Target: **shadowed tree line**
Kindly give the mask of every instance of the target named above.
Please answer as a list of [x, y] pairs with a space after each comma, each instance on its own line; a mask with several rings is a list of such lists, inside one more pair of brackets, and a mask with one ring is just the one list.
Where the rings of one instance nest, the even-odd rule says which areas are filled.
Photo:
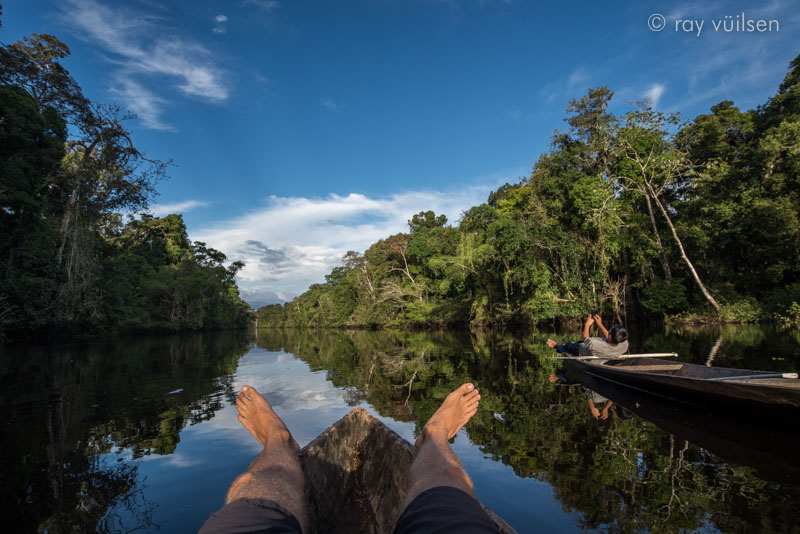
[[[0, 333], [40, 331], [52, 327], [68, 330], [90, 330], [155, 328], [167, 330], [240, 327], [248, 323], [248, 306], [241, 301], [233, 278], [243, 265], [237, 261], [226, 268], [224, 254], [189, 239], [181, 215], [154, 218], [145, 212], [159, 180], [165, 177], [169, 163], [151, 159], [135, 145], [124, 121], [133, 117], [121, 113], [117, 107], [94, 104], [84, 97], [79, 85], [60, 62], [70, 54], [68, 46], [52, 36], [35, 34], [16, 43], [0, 46]], [[124, 223], [122, 212], [131, 214]]]
[[124, 339], [122, 343], [99, 343], [9, 350], [0, 363], [0, 409], [16, 415], [6, 421], [0, 437], [2, 472], [0, 507], [8, 532], [130, 532], [158, 527], [151, 522], [156, 503], [146, 501], [137, 463], [116, 461], [108, 453], [122, 453], [126, 460], [175, 452], [183, 428], [212, 418], [224, 405], [235, 401], [231, 378], [240, 358], [251, 347], [245, 330], [210, 334], [193, 333], [178, 337]]
[[[522, 338], [486, 332], [427, 332], [346, 330], [262, 329], [257, 332], [259, 347], [290, 352], [309, 364], [311, 371], [326, 370], [333, 385], [344, 389], [353, 405], [365, 400], [382, 415], [415, 423], [419, 432], [450, 390], [468, 380], [480, 387], [482, 398], [478, 413], [466, 427], [466, 433], [485, 455], [512, 468], [517, 476], [548, 482], [565, 511], [575, 514], [580, 528], [619, 532], [671, 532], [715, 528], [725, 532], [786, 532], [800, 518], [800, 487], [766, 481], [751, 467], [738, 465], [668, 433], [639, 418], [624, 419], [613, 413], [607, 422], [597, 422], [589, 413], [584, 393], [576, 386], [555, 386], [546, 378], [554, 369], [553, 358], [543, 357], [546, 333], [534, 332]], [[690, 332], [683, 330], [662, 334], [667, 338], [681, 338], [703, 348], [705, 353], [715, 337], [721, 337], [727, 353], [740, 362], [761, 343], [730, 328], [715, 332], [707, 329]], [[796, 341], [790, 330], [772, 336], [787, 355]]]
[[259, 309], [259, 325], [327, 326], [404, 325], [419, 323], [499, 324], [532, 323], [578, 316], [594, 308], [617, 320], [633, 315], [655, 317], [698, 314], [736, 321], [775, 319], [800, 322], [800, 59], [798, 55], [776, 94], [756, 109], [743, 111], [727, 100], [711, 107], [710, 112], [685, 122], [678, 114], [660, 112], [644, 101], [619, 117], [608, 111], [613, 92], [603, 86], [568, 104], [565, 131], [555, 133], [549, 151], [539, 157], [530, 176], [492, 192], [486, 203], [468, 209], [455, 226], [430, 211], [420, 212], [409, 221], [409, 232], [391, 236], [370, 246], [364, 253], [348, 252], [341, 265], [290, 303]]

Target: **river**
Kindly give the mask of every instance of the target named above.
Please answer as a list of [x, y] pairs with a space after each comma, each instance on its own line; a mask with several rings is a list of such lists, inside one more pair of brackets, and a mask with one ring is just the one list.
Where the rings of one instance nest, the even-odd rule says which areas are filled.
[[[246, 383], [263, 392], [302, 446], [354, 407], [361, 405], [411, 442], [449, 390], [468, 380], [477, 384], [482, 396], [479, 412], [457, 436], [452, 445], [475, 484], [477, 497], [520, 532], [629, 531], [788, 532], [800, 525], [800, 483], [779, 468], [764, 468], [746, 456], [725, 457], [626, 412], [613, 410], [605, 422], [592, 417], [580, 387], [550, 384], [548, 377], [558, 366], [544, 342], [553, 332], [529, 332], [517, 336], [492, 332], [263, 330], [121, 338], [115, 340], [5, 347], [0, 362], [0, 396], [3, 416], [1, 482], [3, 523], [7, 532], [193, 532], [221, 505], [228, 486], [260, 450], [258, 444], [237, 422], [234, 395]], [[712, 365], [782, 371], [800, 370], [800, 332], [795, 329], [745, 325], [721, 328], [656, 328], [633, 337], [631, 351], [678, 352], [682, 361], [705, 363], [716, 344]], [[798, 459], [784, 471], [797, 471]]]

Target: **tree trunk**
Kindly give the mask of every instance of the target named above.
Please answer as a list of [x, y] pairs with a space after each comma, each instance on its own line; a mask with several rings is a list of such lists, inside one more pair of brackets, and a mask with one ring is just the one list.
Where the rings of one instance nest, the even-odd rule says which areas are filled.
[[76, 185], [72, 192], [64, 213], [60, 229], [60, 238], [61, 236], [60, 244], [57, 255], [57, 265], [61, 265], [67, 237], [67, 232], [74, 207], [77, 202], [79, 185]]
[[[668, 225], [679, 249], [682, 257], [701, 291], [717, 312], [719, 314], [721, 310], [719, 305], [707, 289], [702, 282], [693, 265], [686, 254], [683, 246], [667, 212], [657, 196], [653, 194], [653, 198], [658, 206]], [[651, 188], [651, 194], [654, 193]]]
[[660, 237], [649, 194], [644, 194], [649, 215], [653, 229], [656, 243], [658, 249], [659, 255], [666, 281], [668, 286], [671, 285], [672, 280], [672, 276], [667, 257]]

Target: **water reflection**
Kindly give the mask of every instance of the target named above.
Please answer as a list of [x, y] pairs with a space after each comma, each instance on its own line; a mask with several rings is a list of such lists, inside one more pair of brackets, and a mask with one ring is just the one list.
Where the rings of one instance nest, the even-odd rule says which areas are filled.
[[[674, 531], [688, 529], [782, 531], [798, 517], [799, 488], [791, 483], [775, 484], [761, 478], [753, 468], [731, 462], [628, 413], [602, 418], [603, 407], [595, 419], [585, 393], [580, 387], [554, 388], [548, 379], [555, 366], [544, 345], [545, 335], [533, 334], [521, 340], [488, 334], [353, 332], [327, 331], [260, 331], [259, 344], [285, 348], [317, 369], [324, 369], [335, 385], [349, 389], [351, 398], [365, 400], [385, 415], [413, 422], [419, 430], [451, 386], [469, 380], [478, 383], [483, 397], [480, 410], [466, 429], [470, 440], [489, 458], [510, 466], [517, 476], [534, 478], [549, 483], [565, 511], [575, 514], [580, 528], [634, 531]], [[747, 327], [724, 330], [717, 362], [765, 369], [781, 367], [798, 360], [793, 335]], [[681, 329], [661, 333], [639, 341], [642, 350], [678, 350], [684, 359], [703, 358], [720, 337], [719, 331]], [[490, 500], [486, 503], [504, 516], [502, 503]], [[522, 518], [506, 518], [519, 529]], [[770, 344], [769, 355], [755, 353]], [[503, 499], [520, 497], [506, 494]]]
[[2, 518], [18, 532], [130, 531], [153, 528], [152, 513], [157, 504], [145, 499], [138, 464], [125, 462], [126, 456], [111, 457], [106, 453], [128, 451], [127, 460], [153, 454], [166, 455], [175, 451], [183, 426], [210, 419], [232, 393], [228, 380], [240, 356], [249, 348], [243, 333], [211, 336], [196, 335], [129, 340], [123, 339], [113, 343], [80, 344], [5, 350], [0, 365], [0, 403], [4, 417], [2, 437]]
[[[14, 531], [43, 532], [156, 530], [182, 532], [195, 530], [218, 507], [230, 481], [244, 469], [259, 449], [237, 423], [232, 394], [246, 382], [264, 391], [302, 446], [353, 406], [364, 406], [410, 440], [452, 389], [466, 380], [476, 383], [483, 393], [480, 411], [456, 439], [455, 448], [475, 482], [479, 498], [522, 533], [528, 531], [574, 531], [580, 529], [668, 532], [684, 529], [775, 532], [790, 530], [800, 517], [800, 490], [792, 478], [777, 479], [752, 466], [753, 448], [734, 453], [663, 422], [668, 407], [656, 407], [631, 418], [612, 409], [601, 425], [591, 413], [585, 392], [576, 386], [555, 386], [547, 379], [557, 368], [546, 340], [553, 332], [531, 332], [519, 337], [494, 333], [263, 330], [252, 332], [127, 339], [118, 342], [7, 350], [0, 362], [0, 405], [10, 417], [3, 421], [1, 466], [2, 512]], [[724, 329], [669, 329], [645, 335], [631, 327], [632, 351], [678, 351], [683, 361], [705, 363], [713, 346], [721, 339], [713, 364], [784, 371], [800, 365], [800, 340], [796, 331], [744, 326]], [[774, 455], [776, 472], [798, 469], [792, 455]], [[736, 430], [723, 428], [722, 435], [737, 443]], [[707, 430], [718, 422], [703, 420], [694, 427]], [[598, 391], [623, 407], [634, 405]], [[764, 441], [783, 442], [770, 433]]]

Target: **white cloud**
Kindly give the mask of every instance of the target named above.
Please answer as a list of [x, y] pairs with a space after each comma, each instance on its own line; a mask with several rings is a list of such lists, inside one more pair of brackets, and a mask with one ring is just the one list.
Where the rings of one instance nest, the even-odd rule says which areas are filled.
[[342, 107], [341, 105], [336, 103], [336, 102], [329, 98], [324, 98], [321, 102], [323, 106], [327, 108], [333, 112], [337, 114], [341, 111]]
[[256, 309], [266, 305], [283, 303], [291, 298], [284, 298], [267, 287], [259, 286], [255, 286], [253, 287], [240, 287], [240, 295], [244, 301], [248, 303], [252, 307]]
[[539, 91], [539, 99], [550, 107], [559, 99], [570, 100], [580, 98], [587, 87], [591, 79], [590, 71], [583, 66], [574, 68], [566, 78], [559, 78], [549, 82], [542, 87]]
[[650, 100], [653, 106], [657, 108], [659, 101], [665, 90], [665, 84], [655, 83], [645, 92], [645, 97]]
[[228, 19], [227, 15], [219, 14], [214, 19], [216, 23], [214, 27], [212, 28], [212, 32], [218, 34], [226, 34], [226, 28], [224, 24]]
[[282, 300], [289, 300], [305, 291], [310, 284], [324, 282], [324, 276], [335, 266], [340, 265], [342, 256], [349, 250], [363, 251], [373, 243], [396, 233], [408, 231], [407, 221], [417, 212], [430, 210], [447, 215], [449, 222], [455, 224], [466, 209], [484, 202], [490, 192], [506, 181], [513, 181], [521, 171], [488, 177], [481, 184], [446, 192], [428, 191], [414, 191], [395, 194], [386, 198], [372, 198], [355, 192], [345, 196], [332, 194], [324, 198], [286, 197], [269, 196], [262, 207], [244, 215], [190, 232], [192, 238], [202, 241], [226, 254], [231, 261], [242, 260], [246, 265], [237, 278], [243, 294], [263, 303], [274, 300], [275, 294]]
[[119, 67], [113, 76], [114, 86], [111, 93], [118, 94], [134, 113], [141, 116], [146, 127], [171, 130], [160, 117], [168, 102], [162, 93], [158, 94], [146, 88], [146, 83], [163, 86], [165, 77], [177, 89], [186, 95], [216, 102], [227, 100], [229, 92], [223, 73], [214, 63], [209, 51], [200, 44], [182, 39], [176, 34], [176, 30], [166, 25], [161, 18], [126, 8], [109, 7], [95, 0], [64, 0], [61, 9], [64, 19], [79, 38], [99, 46], [111, 56], [106, 59]]
[[578, 67], [571, 73], [567, 81], [567, 91], [571, 92], [575, 89], [582, 89], [582, 85], [590, 79], [589, 73], [587, 69], [583, 67]]
[[276, 9], [280, 6], [280, 2], [273, 0], [242, 0], [241, 5], [247, 6], [251, 6], [256, 7], [266, 12], [270, 12]]
[[174, 213], [184, 213], [195, 208], [208, 206], [208, 202], [193, 200], [186, 200], [188, 201], [162, 204], [155, 204], [150, 206], [150, 211], [154, 216], [159, 217]]
[[111, 93], [120, 99], [124, 107], [131, 110], [135, 110], [138, 117], [142, 122], [146, 128], [167, 131], [175, 131], [174, 127], [162, 121], [161, 117], [163, 106], [167, 103], [166, 100], [154, 94], [137, 82], [130, 78], [124, 76], [120, 76], [111, 89]]
[[700, 19], [711, 13], [718, 11], [720, 7], [720, 2], [710, 2], [706, 0], [695, 0], [676, 5], [666, 16], [667, 21], [671, 22], [677, 19], [684, 19], [688, 18], [695, 19]]

